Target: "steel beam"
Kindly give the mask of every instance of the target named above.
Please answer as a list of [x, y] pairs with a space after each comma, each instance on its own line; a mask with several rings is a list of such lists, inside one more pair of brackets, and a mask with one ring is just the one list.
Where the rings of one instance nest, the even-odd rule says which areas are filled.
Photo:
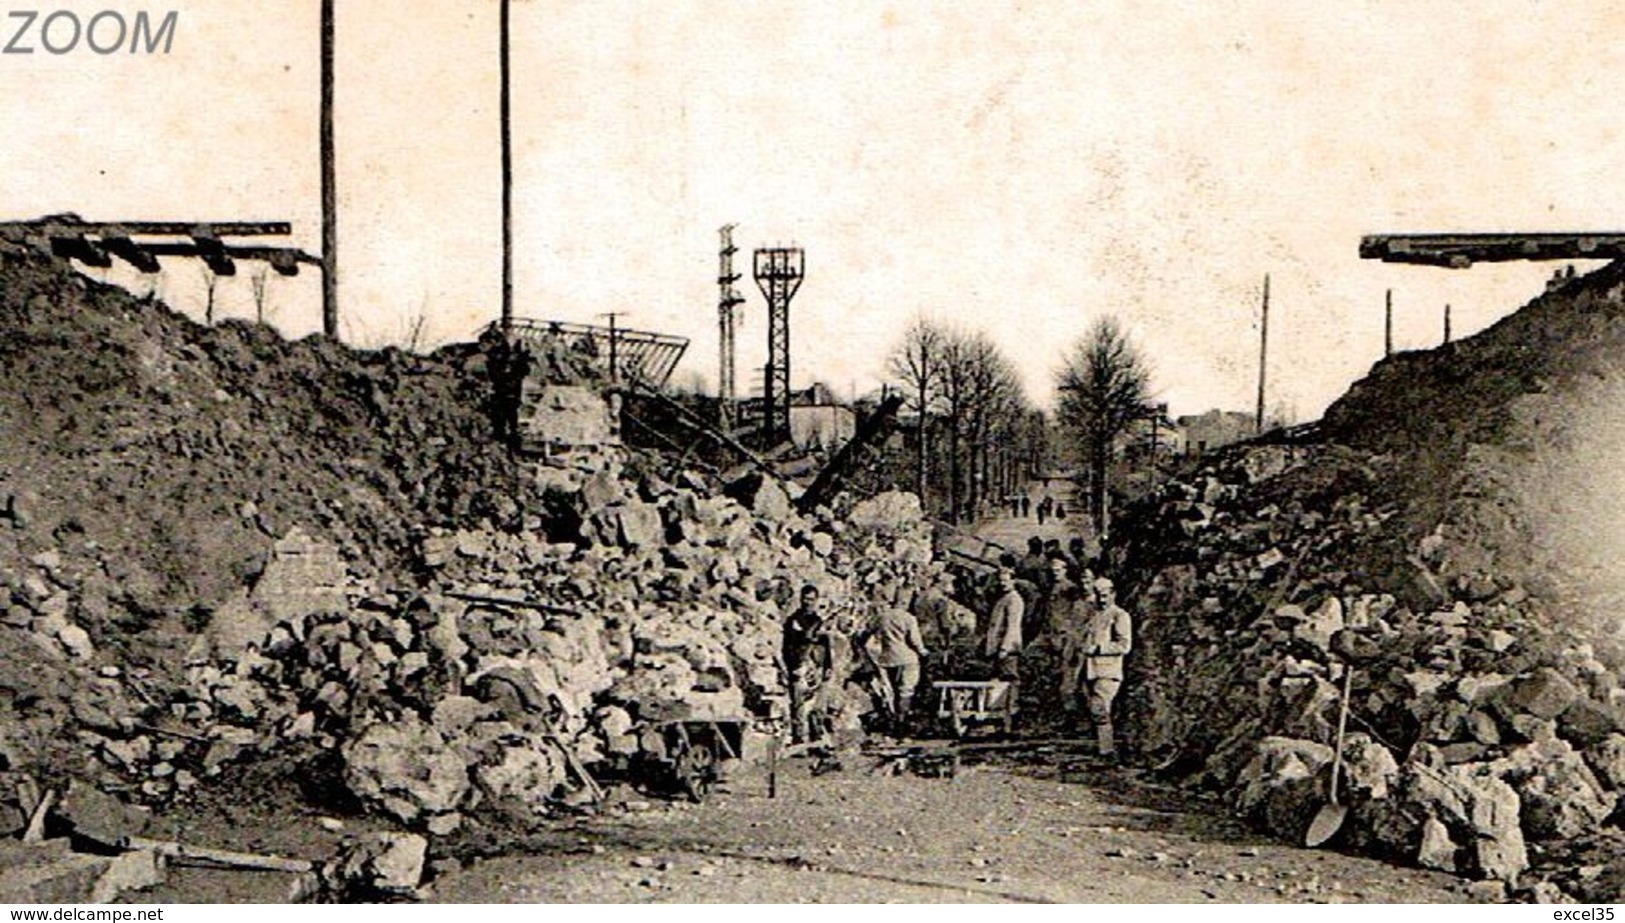
[[1360, 240], [1359, 257], [1387, 262], [1464, 269], [1481, 262], [1561, 260], [1611, 260], [1625, 258], [1625, 232], [1541, 232], [1537, 233], [1478, 233], [1456, 234], [1444, 233], [1367, 235]]

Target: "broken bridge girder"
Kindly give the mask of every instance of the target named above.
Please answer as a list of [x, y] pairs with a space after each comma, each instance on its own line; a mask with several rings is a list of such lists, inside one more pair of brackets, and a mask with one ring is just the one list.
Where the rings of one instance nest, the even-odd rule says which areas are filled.
[[1421, 233], [1375, 234], [1362, 237], [1359, 248], [1360, 257], [1384, 262], [1466, 269], [1479, 262], [1541, 261], [1546, 260], [1612, 260], [1625, 258], [1625, 232], [1498, 232], [1494, 233]]
[[904, 400], [901, 395], [893, 395], [886, 398], [858, 427], [853, 437], [841, 447], [795, 504], [799, 512], [808, 514], [837, 494], [854, 464], [858, 453], [868, 446], [881, 440], [889, 431]]
[[214, 274], [227, 277], [236, 275], [236, 264], [226, 252], [225, 245], [220, 239], [212, 237], [194, 237], [193, 242], [197, 251], [197, 255]]
[[[297, 275], [301, 264], [322, 266], [322, 259], [295, 248], [268, 246], [242, 246], [225, 243], [225, 238], [291, 235], [292, 229], [290, 222], [204, 222], [142, 221], [89, 222], [71, 213], [27, 221], [0, 222], [0, 239], [18, 242], [61, 258], [72, 259], [96, 268], [110, 268], [115, 256], [146, 275], [161, 271], [159, 257], [177, 256], [201, 259], [216, 275], [233, 276], [237, 260], [264, 261], [284, 277]], [[186, 240], [146, 241], [146, 237], [182, 238]]]
[[107, 251], [93, 242], [82, 237], [50, 237], [49, 242], [49, 250], [53, 255], [66, 259], [73, 259], [96, 268], [104, 269], [112, 267], [112, 259]]
[[102, 244], [107, 252], [125, 261], [142, 273], [151, 274], [161, 271], [161, 267], [156, 257], [152, 253], [136, 244], [128, 237], [121, 236], [102, 239]]

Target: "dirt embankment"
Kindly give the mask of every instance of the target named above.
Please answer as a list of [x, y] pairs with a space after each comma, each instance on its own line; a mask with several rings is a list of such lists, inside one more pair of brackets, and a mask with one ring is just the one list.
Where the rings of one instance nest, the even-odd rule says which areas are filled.
[[[77, 597], [75, 616], [96, 643], [128, 636], [152, 623], [218, 604], [264, 568], [272, 542], [297, 525], [333, 542], [363, 576], [399, 574], [409, 565], [414, 529], [513, 521], [523, 499], [504, 456], [490, 446], [483, 361], [467, 346], [424, 358], [394, 350], [360, 353], [317, 337], [289, 343], [269, 328], [235, 320], [204, 328], [150, 300], [90, 280], [60, 262], [5, 254], [0, 269], [0, 494], [9, 528], [0, 531], [0, 574], [23, 575], [41, 557]], [[27, 594], [27, 588], [8, 580], [10, 592]]]
[[1625, 395], [1620, 384], [1624, 269], [1616, 264], [1548, 293], [1487, 331], [1439, 349], [1390, 357], [1330, 409], [1314, 435], [1300, 445], [1245, 445], [1220, 455], [1127, 513], [1116, 552], [1144, 625], [1128, 706], [1138, 741], [1173, 773], [1231, 793], [1238, 810], [1287, 839], [1301, 836], [1328, 787], [1341, 686], [1350, 681], [1352, 713], [1341, 796], [1354, 805], [1342, 836], [1353, 846], [1429, 866], [1597, 899], [1616, 888], [1624, 870], [1580, 855], [1609, 856], [1620, 840], [1616, 807], [1625, 783], [1625, 721], [1617, 555], [1625, 530], [1613, 499]]

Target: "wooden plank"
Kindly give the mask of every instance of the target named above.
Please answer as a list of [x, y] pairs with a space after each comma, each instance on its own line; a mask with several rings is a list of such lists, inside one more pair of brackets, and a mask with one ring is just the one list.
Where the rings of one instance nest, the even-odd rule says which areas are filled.
[[198, 862], [241, 869], [298, 873], [311, 871], [315, 865], [312, 861], [292, 859], [190, 845], [177, 842], [131, 836], [122, 838], [117, 845], [125, 850], [151, 850], [177, 863]]

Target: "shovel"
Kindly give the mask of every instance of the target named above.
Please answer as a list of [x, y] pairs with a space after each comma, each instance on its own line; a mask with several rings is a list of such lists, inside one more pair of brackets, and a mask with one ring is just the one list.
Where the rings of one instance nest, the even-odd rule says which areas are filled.
[[1313, 819], [1305, 836], [1305, 845], [1309, 848], [1316, 848], [1326, 843], [1340, 830], [1347, 816], [1347, 806], [1339, 803], [1338, 794], [1346, 726], [1348, 715], [1353, 672], [1353, 665], [1346, 665], [1340, 705], [1332, 772], [1328, 795], [1328, 803], [1322, 806]]

